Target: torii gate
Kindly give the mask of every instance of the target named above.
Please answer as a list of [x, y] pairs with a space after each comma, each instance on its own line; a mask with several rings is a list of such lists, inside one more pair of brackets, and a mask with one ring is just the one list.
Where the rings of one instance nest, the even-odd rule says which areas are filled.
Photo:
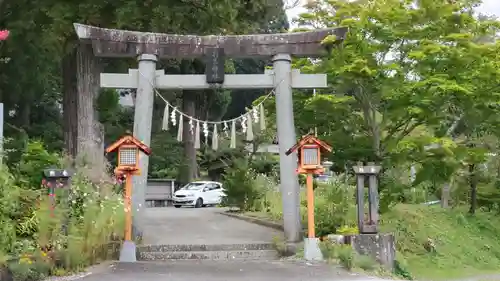
[[[101, 28], [74, 23], [74, 27], [81, 42], [92, 44], [94, 55], [98, 57], [125, 58], [138, 57], [138, 69], [132, 69], [126, 74], [115, 74], [101, 73], [100, 86], [106, 88], [137, 88], [135, 105], [134, 126], [134, 136], [147, 145], [150, 145], [154, 94], [154, 88], [163, 89], [207, 89], [212, 86], [206, 82], [206, 75], [165, 75], [163, 70], [156, 70], [156, 60], [166, 58], [198, 58], [204, 56], [207, 48], [223, 48], [225, 56], [234, 58], [251, 57], [272, 58], [273, 70], [260, 74], [243, 74], [225, 75], [225, 80], [221, 86], [226, 89], [275, 88], [277, 121], [280, 157], [280, 187], [282, 194], [285, 238], [287, 242], [298, 242], [301, 238], [299, 185], [295, 171], [297, 163], [296, 156], [290, 157], [285, 156], [286, 151], [296, 143], [296, 137], [293, 111], [292, 88], [323, 88], [327, 86], [326, 74], [300, 74], [300, 71], [291, 69], [291, 56], [300, 57], [316, 57], [324, 51], [321, 41], [329, 35], [334, 35], [337, 43], [343, 41], [348, 28], [333, 28], [307, 32], [274, 34], [215, 36], [174, 35], [170, 34], [141, 32]], [[134, 228], [142, 234], [141, 211], [145, 204], [145, 192], [148, 174], [144, 172], [141, 176], [134, 177], [133, 192]], [[140, 155], [140, 166], [142, 171], [148, 171], [148, 156]]]

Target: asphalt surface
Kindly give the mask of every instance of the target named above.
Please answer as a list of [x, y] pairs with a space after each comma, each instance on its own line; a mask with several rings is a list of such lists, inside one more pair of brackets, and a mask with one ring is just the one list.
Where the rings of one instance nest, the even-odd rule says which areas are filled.
[[219, 208], [196, 208], [186, 207], [178, 208], [169, 207], [165, 208], [149, 208], [145, 209], [144, 234], [144, 244], [156, 245], [189, 244], [234, 244], [257, 243], [271, 243], [275, 236], [281, 237], [284, 235], [280, 231], [225, 216], [217, 213], [225, 211], [225, 209]]
[[128, 264], [118, 263], [110, 267], [105, 271], [88, 275], [78, 280], [85, 281], [170, 281], [263, 281], [267, 280], [280, 281], [346, 281], [356, 280], [360, 281], [383, 280], [376, 278], [368, 277], [352, 274], [328, 264], [309, 264], [304, 262], [292, 261], [240, 261], [169, 261], [161, 263], [142, 262]]
[[[280, 281], [294, 281], [305, 280], [309, 281], [354, 280], [364, 281], [381, 279], [362, 276], [350, 273], [334, 265], [323, 263], [309, 263], [302, 261], [283, 260], [273, 261], [248, 261], [238, 260], [228, 261], [206, 260], [171, 260], [167, 261], [127, 263], [111, 263], [91, 268], [90, 271], [73, 277], [64, 277], [60, 279], [51, 279], [51, 281], [68, 281], [72, 280], [91, 281], [195, 281], [224, 281], [228, 280], [253, 281], [263, 281], [267, 280]], [[169, 208], [148, 208], [144, 217], [146, 218], [144, 238], [146, 244], [161, 245], [170, 244], [228, 244], [267, 243], [272, 242], [273, 237], [283, 235], [279, 231], [222, 215], [217, 213], [225, 211], [219, 208]]]

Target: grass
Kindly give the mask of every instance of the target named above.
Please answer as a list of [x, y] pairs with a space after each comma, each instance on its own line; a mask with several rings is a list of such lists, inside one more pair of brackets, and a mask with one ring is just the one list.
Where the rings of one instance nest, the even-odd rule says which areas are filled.
[[479, 212], [474, 216], [468, 215], [465, 208], [460, 208], [449, 210], [442, 209], [438, 206], [398, 205], [390, 212], [382, 216], [381, 227], [383, 232], [393, 232], [396, 237], [396, 246], [399, 255], [398, 259], [415, 278], [429, 280], [440, 280], [482, 275], [498, 271], [500, 266], [500, 219], [496, 214]]
[[[474, 216], [467, 215], [467, 208], [443, 209], [438, 206], [406, 205], [401, 204], [381, 216], [381, 231], [394, 233], [396, 237], [398, 260], [401, 266], [415, 278], [421, 280], [448, 280], [474, 276], [482, 276], [498, 272], [500, 267], [500, 218], [495, 214], [491, 213], [479, 212]], [[279, 193], [266, 196], [269, 201], [276, 201], [275, 205], [268, 208], [266, 212], [250, 212], [245, 214], [247, 215], [276, 222], [281, 222], [281, 202], [271, 197], [277, 196], [279, 199]], [[305, 213], [305, 209], [300, 212]]]
[[[448, 209], [443, 209], [437, 205], [431, 206], [407, 204], [399, 204], [386, 213], [381, 215], [380, 226], [382, 232], [394, 233], [396, 239], [397, 259], [400, 274], [406, 275], [418, 280], [455, 280], [475, 276], [477, 281], [482, 277], [500, 275], [500, 216], [495, 213], [478, 211], [473, 217], [467, 213], [467, 206]], [[355, 202], [348, 186], [340, 184], [335, 184], [316, 191], [316, 233], [332, 231], [332, 225], [339, 224], [350, 227], [356, 225]], [[253, 212], [245, 213], [247, 215], [276, 222], [282, 222], [282, 206], [281, 195], [277, 188], [267, 188], [264, 197], [257, 202]], [[301, 210], [302, 222], [306, 221], [306, 211], [305, 204], [301, 204]], [[272, 186], [272, 183], [263, 182], [265, 187]], [[302, 202], [305, 198], [303, 190], [300, 195]]]

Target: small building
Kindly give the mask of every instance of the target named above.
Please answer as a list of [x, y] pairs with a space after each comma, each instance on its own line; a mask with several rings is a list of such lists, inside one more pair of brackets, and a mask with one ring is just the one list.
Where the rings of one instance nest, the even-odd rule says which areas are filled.
[[[277, 135], [275, 138], [274, 136], [272, 143], [268, 144], [263, 144], [259, 145], [256, 152], [259, 153], [269, 153], [275, 155], [279, 155], [279, 148]], [[249, 152], [249, 153], [253, 152], [253, 145], [250, 143], [245, 146], [245, 150]]]
[[180, 184], [174, 179], [148, 179], [147, 182], [146, 193], [145, 197], [146, 207], [165, 207], [171, 204], [173, 193], [180, 188]]

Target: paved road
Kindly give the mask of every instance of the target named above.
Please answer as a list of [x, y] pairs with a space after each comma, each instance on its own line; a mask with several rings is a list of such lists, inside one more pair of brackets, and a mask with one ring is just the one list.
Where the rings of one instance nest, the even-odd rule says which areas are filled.
[[147, 208], [145, 218], [144, 244], [160, 245], [173, 244], [234, 244], [257, 243], [268, 243], [272, 242], [274, 236], [283, 236], [281, 232], [272, 229], [222, 215], [217, 213], [225, 210], [218, 208], [201, 208], [197, 209], [184, 207], [179, 209], [171, 207], [165, 208]]
[[200, 281], [261, 281], [265, 280], [282, 281], [367, 281], [383, 280], [378, 278], [364, 277], [359, 275], [351, 274], [327, 264], [309, 264], [304, 262], [290, 261], [275, 261], [271, 262], [249, 261], [240, 262], [230, 261], [171, 261], [163, 263], [148, 263], [116, 264], [98, 273], [89, 275], [79, 280], [84, 281]]
[[[93, 281], [215, 281], [260, 281], [264, 280], [283, 281], [332, 281], [357, 280], [361, 281], [380, 280], [376, 278], [369, 278], [349, 273], [342, 269], [325, 263], [312, 264], [301, 261], [259, 261], [173, 260], [160, 262], [115, 263], [95, 267], [88, 272], [72, 278], [52, 279], [50, 281], [66, 281], [70, 280]], [[213, 208], [204, 208], [200, 209], [186, 208], [177, 209], [173, 208], [150, 208], [145, 210], [147, 220], [144, 239], [146, 244], [235, 244], [271, 242], [274, 236], [283, 234], [275, 230], [218, 214], [223, 209]]]

